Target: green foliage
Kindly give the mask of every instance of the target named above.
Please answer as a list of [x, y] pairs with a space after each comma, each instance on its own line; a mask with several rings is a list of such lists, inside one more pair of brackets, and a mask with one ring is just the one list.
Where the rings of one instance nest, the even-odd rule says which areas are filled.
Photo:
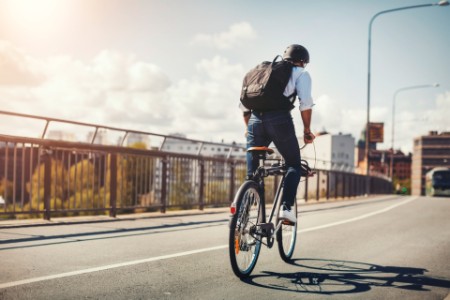
[[[105, 191], [103, 187], [99, 187], [99, 180], [98, 175], [92, 162], [88, 159], [81, 160], [67, 169], [65, 165], [59, 160], [51, 159], [50, 165], [51, 167], [51, 183], [49, 204], [52, 211], [64, 210], [89, 209], [103, 207], [103, 200]], [[30, 200], [23, 208], [24, 211], [43, 211], [45, 207], [44, 203], [45, 165], [43, 162], [34, 171], [30, 181], [26, 185], [26, 190], [30, 196]]]
[[411, 180], [410, 178], [404, 179], [398, 179], [398, 177], [394, 176], [392, 183], [393, 185], [393, 189], [394, 193], [399, 194], [410, 195], [411, 193]]
[[143, 142], [137, 142], [135, 143], [130, 145], [129, 147], [132, 148], [136, 149], [140, 149], [144, 150], [148, 148], [147, 147], [145, 143]]
[[227, 185], [224, 185], [223, 181], [211, 181], [207, 186], [205, 193], [204, 203], [207, 204], [212, 204], [219, 203], [223, 202], [227, 200], [230, 201], [229, 197], [229, 193]]
[[[157, 160], [156, 158], [137, 156], [119, 155], [117, 158], [117, 199], [120, 200], [120, 205], [130, 207], [141, 205], [142, 198], [148, 199], [150, 196], [154, 182], [154, 177]], [[108, 173], [108, 188], [110, 178]]]
[[[112, 153], [104, 156], [70, 153], [61, 160], [56, 158], [60, 154], [56, 153], [49, 161], [50, 173], [49, 208], [53, 217], [93, 214], [99, 212], [86, 212], [80, 210], [100, 209], [109, 208], [111, 191], [111, 170], [115, 168], [117, 177], [116, 192], [117, 206], [123, 208], [130, 208], [130, 212], [141, 206], [161, 205], [158, 190], [155, 185], [162, 177], [157, 178], [156, 167], [161, 164], [161, 158], [136, 155], [115, 154], [117, 163], [115, 167], [111, 166]], [[168, 160], [167, 205], [189, 208], [200, 202], [200, 188], [197, 176], [200, 167], [195, 160], [180, 158]], [[36, 166], [29, 181], [25, 185], [25, 203], [16, 203], [13, 208], [13, 184], [6, 180], [0, 181], [0, 193], [5, 199], [7, 203], [2, 211], [9, 212], [25, 212], [29, 214], [18, 214], [22, 217], [42, 217], [42, 213], [45, 209], [45, 162], [41, 161], [40, 165]], [[211, 175], [207, 175], [203, 183], [203, 204], [210, 205], [231, 201], [230, 196], [229, 183], [219, 179], [223, 170], [220, 166]], [[236, 168], [235, 181], [245, 177], [245, 166], [240, 165]], [[210, 170], [217, 162], [207, 162], [204, 170]], [[146, 144], [140, 143], [135, 143], [132, 148], [144, 149]]]
[[[26, 188], [27, 192], [31, 195], [31, 201], [27, 205], [27, 210], [31, 211], [43, 209], [44, 201], [44, 185], [45, 167], [44, 162], [35, 169], [30, 181], [26, 184]], [[66, 193], [65, 186], [61, 184], [68, 175], [66, 170], [61, 162], [57, 160], [51, 159], [51, 177], [52, 187], [50, 191], [50, 203], [55, 206], [61, 207]]]
[[6, 203], [12, 203], [13, 187], [13, 183], [9, 181], [5, 178], [4, 177], [1, 181], [0, 179], [0, 194], [4, 199]]

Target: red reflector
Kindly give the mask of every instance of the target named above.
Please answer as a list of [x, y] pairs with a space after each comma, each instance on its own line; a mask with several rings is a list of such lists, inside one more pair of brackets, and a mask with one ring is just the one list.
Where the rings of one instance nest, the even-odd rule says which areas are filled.
[[230, 208], [231, 215], [232, 213], [234, 215], [236, 212], [236, 208], [233, 204]]

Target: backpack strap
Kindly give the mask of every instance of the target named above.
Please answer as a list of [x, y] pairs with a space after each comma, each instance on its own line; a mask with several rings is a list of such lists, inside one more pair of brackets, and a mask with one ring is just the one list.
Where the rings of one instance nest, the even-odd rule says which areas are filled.
[[282, 61], [283, 59], [281, 55], [278, 55], [273, 59], [272, 64], [274, 64], [276, 62], [278, 58], [281, 58]]
[[[287, 96], [287, 97], [291, 103], [293, 105], [295, 101], [295, 98], [297, 95], [296, 89], [294, 89], [294, 91], [291, 95]], [[274, 59], [272, 63], [272, 64], [276, 62], [277, 58], [279, 57], [283, 60], [281, 55], [277, 55]], [[288, 61], [285, 61], [292, 65], [292, 69], [295, 66], [292, 62]]]
[[[297, 96], [297, 93], [295, 89], [294, 92], [289, 96], [287, 96], [287, 97], [291, 103], [292, 105], [295, 101], [295, 97]], [[273, 65], [277, 60], [279, 58], [280, 58], [282, 62], [283, 61], [283, 57], [281, 55], [277, 55], [273, 60], [271, 64]], [[294, 67], [293, 63], [289, 61], [285, 61], [292, 65], [292, 67]], [[292, 101], [291, 99], [292, 97]]]

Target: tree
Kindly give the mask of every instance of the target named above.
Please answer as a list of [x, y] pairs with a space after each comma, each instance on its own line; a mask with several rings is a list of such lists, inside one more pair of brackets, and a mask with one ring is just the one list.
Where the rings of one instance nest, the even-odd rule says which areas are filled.
[[[51, 169], [51, 177], [50, 202], [50, 207], [53, 209], [63, 209], [63, 200], [67, 198], [67, 191], [65, 185], [61, 184], [67, 176], [67, 171], [61, 161], [52, 158], [50, 163]], [[45, 164], [41, 163], [34, 171], [30, 181], [26, 185], [27, 192], [30, 196], [30, 200], [24, 210], [31, 211], [40, 210], [44, 210], [44, 186]]]

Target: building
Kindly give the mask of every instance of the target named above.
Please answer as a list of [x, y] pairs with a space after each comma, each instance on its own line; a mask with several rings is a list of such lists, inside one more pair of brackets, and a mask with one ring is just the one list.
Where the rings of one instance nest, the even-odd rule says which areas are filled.
[[205, 156], [212, 157], [231, 157], [237, 159], [245, 159], [246, 155], [245, 148], [245, 144], [240, 144], [234, 143], [231, 145], [215, 143], [198, 142], [194, 141], [186, 140], [186, 136], [181, 134], [172, 134], [173, 138], [166, 138], [162, 146], [161, 147], [161, 151], [171, 152], [184, 154]]
[[419, 137], [414, 139], [411, 181], [412, 181], [412, 195], [425, 195], [425, 174], [430, 170], [436, 167], [450, 167], [450, 132], [445, 132], [438, 134], [438, 131], [431, 131], [428, 135]]
[[[381, 175], [389, 177], [393, 177], [399, 180], [406, 180], [410, 178], [411, 174], [411, 167], [412, 157], [411, 153], [406, 154], [399, 150], [385, 149], [387, 150], [380, 150], [376, 149], [376, 143], [370, 143], [369, 147], [370, 171], [371, 175]], [[365, 157], [365, 130], [363, 130], [355, 149], [355, 159], [356, 173], [365, 175], [367, 163]], [[392, 173], [391, 170], [391, 158], [393, 159], [392, 168]]]
[[317, 134], [314, 142], [314, 146], [309, 145], [302, 150], [302, 158], [308, 161], [309, 165], [318, 169], [350, 172], [354, 173], [354, 156], [355, 138], [350, 134], [344, 134], [340, 133], [335, 135], [325, 132]]
[[[366, 173], [366, 169], [367, 163], [365, 157], [366, 142], [365, 144], [366, 136], [366, 129], [363, 129], [362, 131], [359, 139], [354, 150], [355, 152], [355, 173], [365, 175]], [[375, 153], [372, 151], [376, 150], [376, 143], [370, 141], [369, 146], [369, 153], [371, 164], [370, 168], [369, 169], [370, 171], [374, 170], [374, 157], [372, 157], [372, 153]]]
[[77, 141], [75, 134], [68, 132], [60, 130], [51, 130], [47, 133], [46, 137], [47, 139], [54, 140], [69, 141], [73, 142]]
[[[402, 180], [409, 179], [411, 175], [411, 166], [412, 156], [410, 152], [407, 156], [401, 150], [397, 150], [393, 153], [392, 149], [382, 150], [372, 149], [369, 154], [371, 163], [370, 168], [370, 172], [373, 174], [382, 175], [393, 178], [392, 176], [397, 179]], [[364, 158], [363, 159], [362, 166], [365, 167], [361, 170], [361, 174], [365, 174], [366, 169], [365, 168], [366, 164]], [[391, 174], [390, 167], [390, 161], [393, 154], [393, 174]]]
[[[393, 154], [393, 172], [392, 176], [397, 179], [402, 180], [410, 179], [411, 177], [411, 173], [412, 155], [411, 153], [405, 154], [401, 151], [399, 150], [395, 150]], [[387, 160], [390, 164], [390, 160], [392, 155], [392, 151], [391, 149], [387, 151]]]
[[[160, 148], [161, 151], [181, 154], [178, 158], [171, 161], [168, 165], [171, 174], [176, 174], [176, 178], [169, 178], [168, 181], [169, 186], [173, 181], [190, 183], [190, 186], [184, 185], [185, 193], [184, 197], [196, 197], [194, 193], [198, 193], [201, 181], [205, 185], [216, 186], [216, 191], [220, 190], [221, 183], [231, 180], [231, 173], [230, 169], [234, 160], [245, 160], [246, 156], [245, 145], [234, 143], [230, 145], [217, 143], [212, 143], [188, 140], [184, 134], [173, 134], [164, 140]], [[162, 173], [161, 164], [157, 163], [155, 174], [155, 196], [159, 197], [162, 188], [161, 175]], [[208, 157], [219, 158], [215, 159], [204, 161], [200, 158], [203, 157]], [[203, 181], [199, 180], [203, 177]], [[230, 160], [225, 159], [230, 157]]]
[[87, 135], [86, 141], [89, 143], [97, 144], [102, 145], [108, 145], [109, 143], [108, 136], [108, 132], [105, 130], [99, 130], [96, 132], [89, 132]]

